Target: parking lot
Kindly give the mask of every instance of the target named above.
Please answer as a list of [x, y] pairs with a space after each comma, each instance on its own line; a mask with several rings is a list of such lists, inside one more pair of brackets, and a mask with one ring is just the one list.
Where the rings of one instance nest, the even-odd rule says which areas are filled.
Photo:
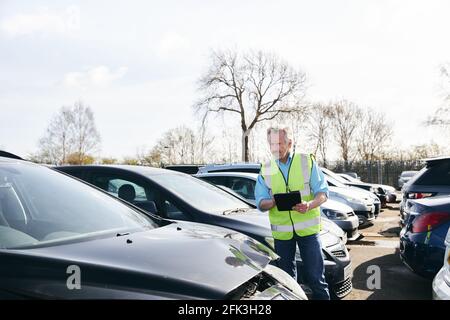
[[[354, 272], [353, 285], [353, 291], [343, 300], [388, 300], [397, 299], [406, 300], [417, 299], [426, 300], [431, 299], [431, 279], [422, 278], [411, 271], [401, 262], [399, 255], [399, 235], [400, 229], [399, 222], [400, 218], [399, 213], [399, 204], [390, 204], [383, 210], [372, 226], [360, 230], [363, 237], [356, 241], [347, 243], [351, 258]], [[369, 266], [379, 266], [381, 273], [380, 289], [369, 289], [367, 283], [373, 272]]]

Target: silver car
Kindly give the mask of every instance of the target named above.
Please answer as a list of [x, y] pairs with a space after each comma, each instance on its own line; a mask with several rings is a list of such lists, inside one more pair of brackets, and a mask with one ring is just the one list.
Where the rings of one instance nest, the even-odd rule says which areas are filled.
[[419, 172], [417, 171], [403, 171], [400, 175], [398, 179], [398, 189], [400, 190], [403, 186], [406, 183], [415, 175]]
[[322, 216], [327, 218], [333, 222], [338, 226], [344, 231], [346, 232], [347, 238], [349, 241], [358, 239], [360, 235], [358, 231], [359, 221], [358, 217], [353, 211], [351, 207], [347, 205], [337, 201], [329, 199], [324, 203], [320, 206]]
[[446, 246], [446, 250], [444, 258], [444, 264], [443, 266], [434, 278], [432, 285], [433, 300], [450, 300], [450, 228], [446, 236], [445, 242]]

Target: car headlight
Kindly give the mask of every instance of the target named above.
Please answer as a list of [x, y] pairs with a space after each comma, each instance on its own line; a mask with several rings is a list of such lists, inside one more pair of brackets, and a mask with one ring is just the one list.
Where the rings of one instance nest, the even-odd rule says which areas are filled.
[[273, 250], [275, 250], [274, 239], [273, 237], [266, 237], [264, 238], [266, 242], [270, 247]]
[[334, 220], [344, 220], [348, 218], [348, 214], [344, 212], [334, 210], [330, 209], [323, 209], [323, 212], [329, 219]]

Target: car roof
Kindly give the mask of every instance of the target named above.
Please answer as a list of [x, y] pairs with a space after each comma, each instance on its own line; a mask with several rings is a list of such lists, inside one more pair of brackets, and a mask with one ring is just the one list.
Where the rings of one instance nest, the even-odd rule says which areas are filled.
[[427, 165], [427, 166], [431, 166], [439, 162], [446, 161], [450, 161], [450, 156], [442, 156], [438, 157], [432, 158], [426, 158], [421, 160], [426, 161]]
[[220, 170], [229, 169], [246, 168], [256, 168], [260, 169], [261, 165], [260, 163], [248, 163], [243, 162], [239, 163], [234, 163], [216, 164], [212, 164], [206, 165], [200, 168], [201, 172], [209, 171]]
[[220, 176], [235, 177], [242, 177], [246, 178], [255, 179], [259, 176], [255, 173], [243, 172], [231, 171], [233, 172], [213, 172], [199, 173], [194, 175], [194, 176], [199, 177]]
[[183, 175], [184, 173], [172, 170], [165, 169], [146, 166], [130, 165], [63, 165], [56, 168], [81, 168], [85, 169], [100, 168], [110, 168], [124, 170], [129, 171], [143, 175], [149, 176], [150, 175], [155, 175], [171, 173], [172, 174], [179, 174]]

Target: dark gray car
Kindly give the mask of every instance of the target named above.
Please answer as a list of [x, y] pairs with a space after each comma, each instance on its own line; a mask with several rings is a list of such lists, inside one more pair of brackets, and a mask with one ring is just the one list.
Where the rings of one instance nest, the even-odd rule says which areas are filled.
[[401, 191], [403, 197], [400, 206], [401, 220], [402, 226], [406, 220], [405, 211], [404, 209], [407, 205], [408, 199], [419, 199], [423, 198], [450, 194], [450, 156], [443, 157], [428, 159], [423, 159], [426, 163], [425, 167], [412, 177], [410, 181], [404, 185]]

